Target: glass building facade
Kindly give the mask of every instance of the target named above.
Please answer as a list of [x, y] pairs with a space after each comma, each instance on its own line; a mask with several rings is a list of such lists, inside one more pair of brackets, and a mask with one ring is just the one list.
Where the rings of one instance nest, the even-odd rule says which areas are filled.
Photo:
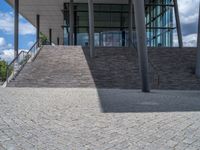
[[173, 10], [174, 6], [172, 2], [172, 0], [149, 0], [149, 3], [146, 4], [146, 22], [147, 32], [148, 46], [157, 47], [157, 46], [172, 47], [173, 45], [173, 31], [177, 28], [173, 27], [173, 17], [174, 15]]
[[[95, 39], [95, 46], [118, 47], [125, 47], [129, 45], [129, 33], [128, 35], [129, 29], [129, 8], [128, 4], [94, 4], [94, 17]], [[155, 47], [160, 46], [169, 46], [169, 47], [173, 46], [173, 30], [175, 29], [173, 26], [173, 4], [171, 0], [149, 0], [145, 5], [146, 15], [147, 41], [149, 46]], [[77, 45], [88, 46], [89, 35], [88, 8], [88, 4], [84, 3], [74, 3], [74, 44]], [[69, 33], [70, 29], [69, 22], [69, 3], [64, 3], [64, 27], [63, 25], [64, 32], [64, 45], [69, 45]], [[133, 35], [134, 39], [136, 39], [134, 18], [133, 21]]]

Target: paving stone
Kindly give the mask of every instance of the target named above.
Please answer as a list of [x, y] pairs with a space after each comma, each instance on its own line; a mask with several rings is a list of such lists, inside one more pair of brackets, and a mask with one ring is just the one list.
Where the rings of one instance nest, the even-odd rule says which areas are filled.
[[[0, 149], [7, 150], [12, 149], [16, 150], [20, 149], [41, 150], [45, 149], [52, 150], [62, 150], [71, 149], [86, 150], [90, 149], [113, 150], [121, 149], [128, 150], [153, 150], [157, 149], [162, 150], [167, 150], [200, 149], [199, 133], [200, 133], [200, 91], [176, 91], [154, 90], [150, 94], [142, 93], [138, 90], [103, 89], [89, 88], [11, 88], [0, 88]], [[150, 101], [154, 104], [146, 103]]]
[[10, 140], [10, 138], [6, 135], [1, 135], [0, 138], [0, 142], [2, 142]]
[[191, 144], [195, 142], [196, 141], [198, 140], [196, 139], [187, 138], [183, 140], [183, 143], [191, 145], [189, 144]]
[[175, 146], [178, 145], [178, 142], [172, 141], [174, 140], [170, 140], [165, 144], [168, 146], [171, 148], [177, 147]]
[[200, 148], [196, 146], [191, 145], [193, 146], [189, 146], [184, 150], [199, 150]]

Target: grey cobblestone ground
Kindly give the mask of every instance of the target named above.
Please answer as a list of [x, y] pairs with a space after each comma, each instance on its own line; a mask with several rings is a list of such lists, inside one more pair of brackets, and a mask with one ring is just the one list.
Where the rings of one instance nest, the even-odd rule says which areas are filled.
[[[23, 149], [28, 150], [36, 149], [53, 150], [53, 149], [60, 150], [121, 150], [128, 149], [132, 150], [143, 149], [152, 150], [173, 149], [182, 150], [186, 149], [191, 150], [196, 150], [200, 149], [200, 92], [190, 91], [154, 91], [150, 94], [143, 94], [136, 90], [108, 90], [104, 89], [100, 90], [92, 89], [38, 89], [28, 88], [24, 89], [10, 88], [0, 89], [0, 150], [19, 150]], [[120, 100], [127, 104], [120, 103]]]

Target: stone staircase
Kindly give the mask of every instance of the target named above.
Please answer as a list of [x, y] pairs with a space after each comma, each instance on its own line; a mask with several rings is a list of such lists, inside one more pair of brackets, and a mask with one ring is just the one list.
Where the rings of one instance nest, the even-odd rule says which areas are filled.
[[[89, 57], [89, 49], [78, 46], [44, 46], [37, 57], [34, 62], [28, 63], [16, 78], [9, 83], [7, 87], [54, 87], [77, 88], [89, 87], [106, 88], [136, 89], [141, 88], [141, 82], [139, 72], [138, 60], [136, 51], [134, 49], [126, 48], [96, 48], [97, 52], [97, 58], [91, 59]], [[155, 70], [150, 72], [150, 79], [151, 87], [155, 89], [157, 88], [164, 89], [200, 89], [200, 80], [198, 80], [192, 72], [192, 68], [195, 64], [195, 49], [182, 49], [174, 48], [170, 49], [164, 48], [159, 48], [155, 49], [149, 49], [149, 56], [155, 67], [159, 69], [160, 79], [160, 83], [159, 88], [156, 80], [154, 80]]]

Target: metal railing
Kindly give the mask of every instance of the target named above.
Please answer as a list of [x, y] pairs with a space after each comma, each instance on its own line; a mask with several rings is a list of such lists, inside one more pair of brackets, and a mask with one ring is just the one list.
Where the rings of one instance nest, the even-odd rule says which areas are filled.
[[23, 68], [26, 64], [27, 62], [32, 61], [34, 60], [41, 48], [41, 46], [40, 41], [38, 41], [33, 44], [33, 46], [28, 50], [30, 51], [21, 51], [10, 63], [7, 67], [6, 70], [6, 82], [4, 84], [5, 87], [12, 79], [16, 79], [15, 78]]

